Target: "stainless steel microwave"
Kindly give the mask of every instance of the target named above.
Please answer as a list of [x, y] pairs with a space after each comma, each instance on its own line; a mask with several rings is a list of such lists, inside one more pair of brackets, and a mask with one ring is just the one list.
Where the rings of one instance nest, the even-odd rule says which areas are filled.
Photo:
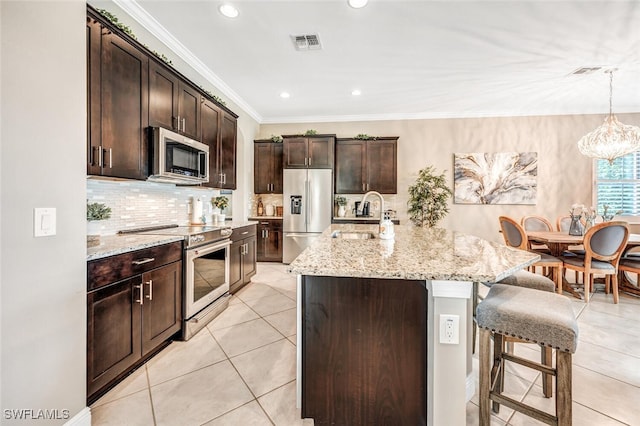
[[162, 127], [151, 127], [152, 139], [150, 173], [148, 180], [162, 182], [181, 184], [201, 184], [209, 181], [209, 146]]

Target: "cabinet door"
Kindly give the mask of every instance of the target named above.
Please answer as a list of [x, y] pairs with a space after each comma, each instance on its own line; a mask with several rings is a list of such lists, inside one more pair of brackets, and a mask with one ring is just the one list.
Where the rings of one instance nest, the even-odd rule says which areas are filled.
[[146, 354], [157, 347], [181, 329], [182, 311], [181, 297], [182, 279], [182, 262], [175, 262], [146, 273], [142, 275], [142, 282], [144, 298], [142, 309], [142, 355]]
[[384, 194], [393, 194], [397, 193], [397, 160], [396, 156], [397, 146], [397, 141], [389, 141], [382, 140], [378, 141], [367, 141], [367, 163], [368, 185], [367, 190], [374, 190]]
[[308, 147], [307, 138], [301, 137], [295, 137], [293, 138], [284, 138], [283, 144], [284, 150], [284, 168], [307, 168], [308, 156]]
[[334, 137], [310, 137], [308, 140], [308, 156], [309, 154], [308, 166], [314, 168], [332, 168], [334, 161]]
[[282, 262], [282, 242], [283, 244], [282, 236], [282, 222], [273, 220], [270, 225], [266, 236], [265, 247], [264, 260], [269, 261]]
[[366, 166], [366, 142], [358, 140], [349, 140], [343, 141], [341, 140], [336, 143], [335, 182], [335, 192], [339, 194], [356, 194], [365, 192]]
[[283, 143], [274, 143], [272, 147], [272, 153], [271, 157], [272, 161], [272, 193], [281, 194], [283, 193]]
[[256, 249], [257, 253], [256, 257], [258, 261], [268, 261], [267, 255], [269, 251], [268, 244], [268, 238], [270, 227], [270, 221], [261, 221], [257, 226], [257, 247]]
[[141, 306], [139, 302], [141, 295], [139, 284], [142, 276], [138, 275], [87, 294], [87, 394], [90, 396], [119, 375], [141, 358]]
[[100, 156], [101, 138], [101, 104], [100, 100], [101, 88], [101, 79], [100, 75], [101, 69], [101, 37], [102, 25], [88, 15], [86, 28], [87, 44], [87, 113], [87, 174], [92, 175], [99, 175], [101, 172]]
[[221, 126], [220, 149], [219, 171], [222, 175], [222, 183], [218, 188], [231, 189], [236, 189], [236, 150], [237, 122], [236, 118], [223, 112]]
[[230, 268], [229, 279], [230, 293], [232, 294], [241, 288], [243, 281], [243, 256], [242, 254], [244, 250], [243, 248], [244, 240], [233, 241], [230, 247], [229, 253], [230, 259]]
[[258, 194], [271, 193], [273, 192], [271, 188], [273, 183], [272, 174], [273, 170], [272, 163], [273, 162], [272, 153], [273, 143], [266, 142], [264, 143], [254, 143], [254, 193]]
[[163, 66], [150, 60], [149, 69], [149, 125], [155, 127], [163, 127], [177, 131], [177, 120], [179, 84], [179, 79], [172, 73]]
[[200, 124], [201, 100], [201, 95], [198, 90], [181, 81], [179, 87], [179, 93], [178, 100], [179, 106], [178, 111], [178, 115], [180, 122], [179, 128], [181, 133], [193, 139], [200, 141], [201, 135], [200, 130], [201, 122]]
[[102, 174], [108, 176], [138, 179], [145, 179], [148, 175], [147, 153], [148, 149], [147, 136], [148, 118], [148, 59], [146, 55], [113, 33], [102, 35], [101, 100], [102, 136]]
[[257, 247], [257, 240], [256, 236], [252, 236], [243, 240], [245, 245], [245, 249], [242, 261], [243, 263], [243, 283], [248, 283], [252, 276], [256, 274]]
[[211, 101], [205, 99], [201, 109], [201, 142], [209, 145], [209, 182], [204, 184], [204, 186], [211, 187], [217, 187], [219, 179], [218, 173], [219, 149], [219, 135], [221, 110]]

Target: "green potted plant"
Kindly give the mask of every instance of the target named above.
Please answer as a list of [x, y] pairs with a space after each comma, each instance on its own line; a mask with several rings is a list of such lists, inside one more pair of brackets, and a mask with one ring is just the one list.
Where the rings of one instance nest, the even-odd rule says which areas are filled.
[[225, 218], [225, 214], [220, 213], [228, 206], [228, 198], [225, 196], [217, 196], [212, 198], [211, 202], [214, 207], [213, 212], [213, 216], [214, 222], [224, 222]]
[[87, 233], [87, 242], [88, 246], [93, 246], [99, 244], [100, 234], [99, 235], [100, 221], [109, 219], [111, 216], [111, 208], [102, 203], [95, 202], [91, 203], [87, 203], [86, 211], [88, 224]]
[[449, 210], [447, 201], [452, 195], [451, 189], [447, 186], [444, 174], [436, 174], [435, 170], [431, 165], [419, 171], [418, 176], [414, 184], [409, 187], [408, 213], [410, 219], [416, 226], [425, 227], [434, 227], [439, 221], [445, 217]]
[[338, 206], [338, 216], [340, 217], [344, 217], [346, 213], [346, 209], [347, 201], [346, 197], [339, 195], [335, 197], [335, 201]]

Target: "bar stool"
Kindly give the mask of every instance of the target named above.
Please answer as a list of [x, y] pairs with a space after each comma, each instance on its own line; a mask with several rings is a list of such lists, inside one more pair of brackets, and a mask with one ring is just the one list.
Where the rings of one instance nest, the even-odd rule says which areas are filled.
[[[510, 285], [494, 284], [484, 300], [478, 305], [476, 318], [480, 331], [480, 347], [479, 352], [480, 374], [480, 426], [490, 426], [490, 414], [489, 403], [493, 400], [493, 411], [497, 413], [501, 404], [550, 425], [567, 426], [572, 424], [572, 355], [577, 348], [578, 325], [569, 300], [562, 295]], [[510, 361], [555, 377], [556, 381], [555, 404], [555, 415], [551, 414], [508, 397], [502, 394], [504, 387], [504, 361]], [[533, 362], [505, 352], [504, 341], [508, 337], [513, 337], [556, 349], [556, 368]], [[491, 340], [492, 336], [494, 341], [494, 354], [491, 358]]]

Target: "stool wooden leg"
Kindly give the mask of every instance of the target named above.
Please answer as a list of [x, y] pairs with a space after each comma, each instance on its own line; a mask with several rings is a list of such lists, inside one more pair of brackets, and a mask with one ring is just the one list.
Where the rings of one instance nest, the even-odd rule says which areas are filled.
[[[553, 396], [552, 384], [552, 380], [553, 376], [549, 374], [542, 373], [542, 379], [543, 393], [545, 398], [549, 398]], [[552, 348], [546, 346], [541, 348], [541, 364], [545, 365], [552, 368]]]
[[[504, 365], [503, 354], [505, 350], [505, 340], [503, 335], [496, 333], [493, 334], [494, 342], [493, 363], [493, 367], [491, 371], [491, 382], [495, 384], [492, 391], [498, 395], [502, 394], [504, 387]], [[500, 405], [497, 401], [492, 401], [492, 411], [499, 414]]]
[[619, 295], [618, 282], [618, 278], [617, 274], [613, 274], [612, 276], [611, 274], [611, 279], [613, 294], [614, 304], [620, 303], [619, 302]]
[[490, 411], [490, 397], [491, 375], [491, 355], [490, 351], [491, 337], [491, 331], [481, 328], [479, 331], [479, 403], [480, 410], [479, 421], [480, 426], [489, 426], [491, 414]]
[[572, 422], [572, 355], [567, 352], [556, 350], [556, 368], [557, 372], [556, 383], [556, 415], [558, 419], [558, 426], [571, 426]]

